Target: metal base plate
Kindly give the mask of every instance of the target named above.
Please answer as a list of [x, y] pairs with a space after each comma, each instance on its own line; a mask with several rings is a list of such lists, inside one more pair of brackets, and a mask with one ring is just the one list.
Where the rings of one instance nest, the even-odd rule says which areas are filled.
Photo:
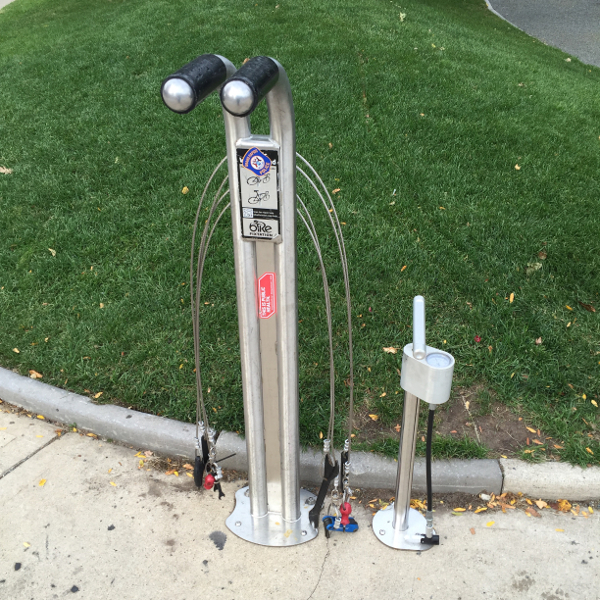
[[433, 544], [422, 544], [420, 540], [422, 535], [426, 533], [426, 520], [424, 516], [416, 510], [411, 508], [409, 514], [409, 526], [407, 530], [403, 531], [396, 531], [392, 524], [394, 516], [394, 504], [392, 503], [386, 508], [377, 512], [374, 517], [372, 523], [373, 530], [377, 538], [386, 545], [396, 549], [421, 551], [430, 549]]
[[260, 518], [253, 518], [250, 512], [250, 499], [247, 494], [248, 486], [237, 491], [235, 495], [235, 508], [226, 521], [226, 525], [232, 533], [247, 541], [264, 546], [294, 546], [314, 539], [318, 534], [318, 530], [313, 527], [309, 520], [309, 513], [313, 506], [316, 499], [312, 493], [304, 489], [300, 489], [301, 516], [299, 520], [293, 523], [285, 522], [282, 518], [280, 513], [269, 513], [265, 516]]

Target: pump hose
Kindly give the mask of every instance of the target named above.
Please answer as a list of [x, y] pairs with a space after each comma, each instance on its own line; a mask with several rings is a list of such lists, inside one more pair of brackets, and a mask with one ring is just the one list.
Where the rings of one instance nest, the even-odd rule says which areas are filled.
[[427, 428], [426, 447], [426, 477], [427, 499], [427, 511], [433, 512], [432, 487], [431, 465], [432, 459], [432, 447], [433, 429], [435, 410], [435, 405], [430, 405], [428, 416]]

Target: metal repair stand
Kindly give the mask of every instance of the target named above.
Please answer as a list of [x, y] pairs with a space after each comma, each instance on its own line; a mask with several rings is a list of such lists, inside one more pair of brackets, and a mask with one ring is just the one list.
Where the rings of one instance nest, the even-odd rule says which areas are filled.
[[[207, 54], [199, 57], [165, 80], [161, 92], [165, 104], [177, 113], [189, 112], [210, 93], [219, 88], [225, 125], [237, 296], [249, 486], [237, 491], [235, 509], [226, 522], [229, 529], [243, 539], [266, 546], [291, 546], [313, 539], [319, 532], [309, 521], [309, 513], [316, 497], [299, 486], [299, 450], [298, 335], [296, 231], [296, 166], [294, 113], [290, 85], [285, 71], [277, 61], [263, 56], [251, 59], [239, 71], [224, 57]], [[248, 117], [264, 97], [268, 103], [270, 135], [251, 135]]]
[[[403, 414], [398, 461], [395, 502], [374, 515], [372, 527], [377, 538], [385, 544], [396, 549], [413, 550], [426, 550], [433, 546], [434, 532], [432, 528], [432, 507], [428, 505], [427, 518], [410, 506], [420, 399], [430, 404], [430, 412], [449, 399], [455, 359], [449, 353], [427, 346], [425, 340], [425, 302], [423, 296], [416, 296], [413, 301], [413, 343], [405, 346], [403, 350], [401, 377], [401, 386], [405, 391]], [[428, 494], [430, 499], [431, 491], [430, 453], [427, 466]], [[429, 415], [433, 423], [433, 412]], [[428, 445], [432, 435], [428, 435]]]

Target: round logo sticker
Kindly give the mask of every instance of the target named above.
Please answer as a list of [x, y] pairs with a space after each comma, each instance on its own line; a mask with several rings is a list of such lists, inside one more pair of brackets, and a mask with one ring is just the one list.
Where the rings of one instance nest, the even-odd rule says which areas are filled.
[[262, 176], [269, 172], [271, 165], [271, 159], [259, 150], [259, 149], [255, 147], [248, 150], [243, 157], [242, 162], [243, 167], [253, 172], [258, 176]]

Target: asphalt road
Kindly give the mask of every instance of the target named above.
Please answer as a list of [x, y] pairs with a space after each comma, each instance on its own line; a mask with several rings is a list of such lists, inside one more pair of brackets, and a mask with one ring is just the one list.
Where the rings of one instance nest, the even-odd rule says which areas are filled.
[[549, 45], [559, 48], [586, 63], [600, 67], [600, 0], [489, 0], [488, 4], [496, 12], [512, 24]]

